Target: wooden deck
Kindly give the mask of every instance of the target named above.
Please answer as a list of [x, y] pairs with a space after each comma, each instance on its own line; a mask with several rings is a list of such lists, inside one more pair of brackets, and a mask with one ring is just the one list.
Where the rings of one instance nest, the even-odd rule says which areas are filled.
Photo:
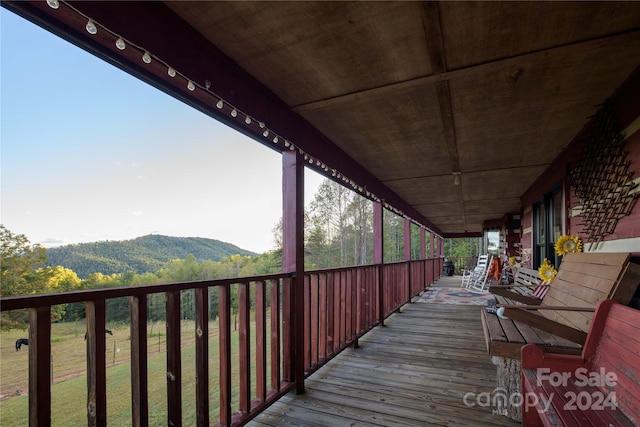
[[[359, 349], [349, 348], [306, 380], [306, 394], [289, 393], [248, 424], [253, 427], [270, 426], [421, 426], [439, 425], [462, 426], [514, 426], [520, 424], [503, 416], [492, 414], [493, 405], [469, 407], [464, 402], [465, 394], [469, 403], [478, 403], [477, 394], [493, 397], [496, 386], [496, 369], [486, 351], [480, 318], [480, 306], [413, 303], [403, 306], [400, 314], [395, 314], [386, 320], [386, 327], [377, 327], [361, 339]], [[459, 286], [461, 278], [456, 276], [442, 278], [433, 286]]]

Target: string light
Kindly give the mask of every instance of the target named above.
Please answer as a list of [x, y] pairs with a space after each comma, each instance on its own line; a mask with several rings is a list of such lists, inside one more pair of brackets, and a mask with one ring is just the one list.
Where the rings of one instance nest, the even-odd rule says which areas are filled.
[[[348, 178], [336, 169], [330, 169], [328, 165], [310, 156], [294, 144], [285, 138], [283, 145], [291, 151], [298, 149], [300, 155], [304, 155], [304, 160], [326, 172], [331, 171], [331, 176], [348, 184], [353, 187], [353, 189], [365, 194], [372, 200], [380, 203], [383, 201], [364, 187], [358, 186], [356, 182]], [[100, 26], [103, 30], [112, 35], [116, 39], [115, 46], [120, 50], [126, 50], [127, 44], [143, 52], [142, 59], [144, 63], [149, 64], [153, 61], [150, 53], [141, 47], [125, 39], [104, 27]], [[95, 35], [98, 31], [98, 25], [90, 18], [67, 3], [63, 2], [64, 5], [79, 15], [87, 19], [86, 30], [89, 34]], [[204, 86], [207, 92], [212, 96], [219, 99], [215, 105], [219, 109], [223, 109], [225, 102], [222, 98], [210, 91], [211, 81], [206, 80]], [[156, 57], [154, 59], [164, 64], [167, 68], [167, 73], [171, 78], [175, 77], [178, 73], [175, 69]], [[258, 121], [259, 128], [264, 130], [262, 134], [265, 138], [270, 136], [270, 131], [266, 126], [264, 122]], [[49, 7], [53, 9], [57, 9], [61, 6], [59, 0], [46, 0]], [[187, 81], [187, 89], [194, 92], [196, 88], [195, 82], [182, 75]], [[384, 202], [384, 206], [388, 209], [396, 213], [404, 215], [401, 211]], [[234, 118], [238, 116], [239, 112], [235, 106], [229, 105], [232, 109], [230, 114]], [[245, 113], [245, 122], [248, 126], [255, 120]], [[273, 132], [274, 136], [272, 140], [274, 144], [278, 144], [280, 140], [279, 136]], [[454, 175], [455, 181], [459, 181], [459, 173]]]
[[97, 34], [97, 28], [94, 22], [93, 22], [90, 18], [85, 27], [87, 32], [93, 35]]

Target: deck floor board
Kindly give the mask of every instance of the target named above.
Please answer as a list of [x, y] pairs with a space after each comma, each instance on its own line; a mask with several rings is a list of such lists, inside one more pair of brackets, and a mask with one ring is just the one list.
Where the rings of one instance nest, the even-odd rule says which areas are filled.
[[[503, 416], [492, 413], [493, 406], [465, 406], [464, 397], [467, 393], [487, 393], [492, 396], [496, 385], [496, 369], [487, 353], [481, 323], [479, 306], [412, 303], [405, 306], [385, 321], [385, 327], [376, 327], [360, 340], [360, 347], [347, 349], [307, 379], [304, 394], [289, 393], [248, 424], [253, 427], [310, 426], [425, 426], [438, 425], [461, 426], [515, 426], [520, 424]], [[442, 278], [436, 286], [442, 286], [447, 280], [459, 286], [459, 279]], [[478, 402], [474, 397], [467, 401]]]

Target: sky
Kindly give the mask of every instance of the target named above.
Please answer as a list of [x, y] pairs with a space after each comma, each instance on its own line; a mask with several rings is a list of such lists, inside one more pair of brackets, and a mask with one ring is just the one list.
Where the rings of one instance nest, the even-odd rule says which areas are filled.
[[[260, 253], [274, 248], [273, 230], [282, 213], [281, 175], [281, 155], [12, 13], [0, 7], [1, 44], [0, 49], [0, 109], [1, 223], [14, 234], [24, 234], [31, 243], [48, 247], [87, 242], [130, 239], [149, 234], [210, 238], [232, 243], [244, 249]], [[311, 200], [324, 177], [306, 168], [305, 179], [306, 204]]]

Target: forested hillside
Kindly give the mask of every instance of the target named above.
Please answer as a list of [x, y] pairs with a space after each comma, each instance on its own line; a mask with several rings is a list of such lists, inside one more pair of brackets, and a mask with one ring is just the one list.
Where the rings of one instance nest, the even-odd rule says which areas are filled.
[[147, 235], [132, 240], [120, 241], [105, 241], [62, 246], [47, 249], [47, 266], [61, 266], [71, 269], [81, 278], [85, 278], [89, 275], [98, 272], [107, 275], [129, 272], [134, 272], [140, 274], [148, 272], [155, 272], [164, 267], [167, 261], [174, 259], [183, 259], [192, 254], [198, 262], [218, 261], [235, 254], [246, 256], [252, 256], [256, 254], [231, 244], [212, 239], [192, 237], [187, 238], [156, 235]]

